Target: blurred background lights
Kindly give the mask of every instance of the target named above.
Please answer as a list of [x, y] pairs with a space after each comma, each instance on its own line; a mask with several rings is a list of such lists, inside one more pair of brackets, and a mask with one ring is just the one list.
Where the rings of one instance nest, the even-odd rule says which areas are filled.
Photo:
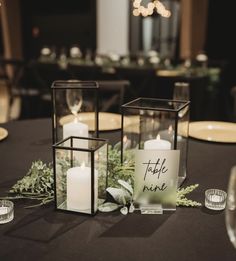
[[163, 3], [162, 3], [158, 0], [150, 0], [150, 1], [146, 6], [142, 5], [142, 0], [132, 0], [134, 9], [133, 10], [133, 15], [136, 16], [142, 15], [144, 17], [148, 17], [146, 16], [151, 15], [155, 12], [154, 11], [156, 12], [163, 17], [168, 18], [172, 15], [171, 14], [170, 10], [167, 10]]

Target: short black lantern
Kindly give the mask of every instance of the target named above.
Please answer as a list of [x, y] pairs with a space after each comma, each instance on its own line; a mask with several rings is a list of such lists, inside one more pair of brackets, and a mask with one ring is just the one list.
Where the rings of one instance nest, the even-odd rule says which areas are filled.
[[[107, 140], [94, 138], [74, 137], [69, 137], [53, 145], [54, 171], [55, 197], [55, 203], [56, 209], [61, 210], [93, 215], [96, 213], [100, 200], [104, 200], [106, 195], [107, 179], [107, 159], [108, 147]], [[79, 144], [86, 144], [86, 148], [81, 148]]]

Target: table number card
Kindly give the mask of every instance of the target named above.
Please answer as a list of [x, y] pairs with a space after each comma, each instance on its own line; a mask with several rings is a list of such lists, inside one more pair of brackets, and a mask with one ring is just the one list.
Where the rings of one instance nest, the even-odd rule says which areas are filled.
[[135, 156], [135, 163], [134, 186], [134, 201], [136, 205], [138, 205], [143, 213], [162, 213], [163, 210], [176, 210], [176, 195], [178, 179], [179, 163], [180, 151], [176, 150], [137, 150]]

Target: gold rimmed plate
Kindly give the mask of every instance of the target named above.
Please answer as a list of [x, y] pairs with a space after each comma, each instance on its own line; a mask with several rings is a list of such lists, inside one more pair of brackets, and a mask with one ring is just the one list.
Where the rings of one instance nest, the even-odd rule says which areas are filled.
[[183, 75], [183, 71], [179, 70], [166, 70], [162, 69], [164, 70], [157, 70], [157, 73], [156, 71], [157, 76], [168, 77], [175, 77]]
[[8, 131], [5, 129], [1, 127], [0, 128], [0, 141], [4, 139], [8, 136]]
[[[106, 131], [117, 130], [121, 128], [121, 116], [120, 114], [105, 112], [99, 112], [99, 130], [102, 131]], [[95, 119], [95, 113], [91, 112], [82, 112], [78, 114], [78, 120], [88, 125], [90, 131], [94, 131], [95, 129], [95, 123], [94, 125]], [[63, 117], [62, 117], [59, 122], [62, 125], [73, 121], [74, 119], [74, 115], [67, 115]]]
[[[106, 112], [99, 112], [99, 131], [108, 131], [117, 130], [121, 129], [121, 114]], [[138, 115], [130, 115], [124, 117], [124, 127], [130, 131], [131, 132], [135, 133], [139, 133], [139, 123], [140, 119]], [[89, 131], [94, 131], [95, 127], [95, 116], [94, 112], [82, 112], [78, 114], [78, 120], [88, 125], [89, 129]], [[59, 120], [59, 124], [62, 125], [66, 124], [75, 120], [75, 116], [71, 114], [69, 115], [64, 116]]]
[[217, 121], [199, 121], [197, 122], [191, 122], [189, 125], [189, 136], [196, 139], [213, 142], [230, 143], [236, 143], [236, 123], [225, 122]]

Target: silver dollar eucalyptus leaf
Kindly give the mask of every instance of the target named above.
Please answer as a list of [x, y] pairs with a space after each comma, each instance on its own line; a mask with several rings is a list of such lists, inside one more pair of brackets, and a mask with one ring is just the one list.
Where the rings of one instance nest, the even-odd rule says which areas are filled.
[[115, 203], [107, 202], [103, 204], [99, 206], [98, 205], [98, 210], [102, 212], [111, 212], [119, 208], [119, 205]]
[[128, 183], [126, 181], [122, 180], [119, 179], [118, 182], [120, 185], [130, 192], [131, 195], [133, 195], [133, 190], [132, 186]]
[[98, 206], [102, 205], [105, 201], [105, 199], [98, 198]]
[[126, 204], [126, 202], [124, 202], [124, 198], [126, 201], [130, 201], [131, 199], [131, 197], [129, 193], [123, 189], [121, 188], [114, 188], [110, 187], [106, 189], [109, 194], [113, 197], [116, 202], [122, 205]]

